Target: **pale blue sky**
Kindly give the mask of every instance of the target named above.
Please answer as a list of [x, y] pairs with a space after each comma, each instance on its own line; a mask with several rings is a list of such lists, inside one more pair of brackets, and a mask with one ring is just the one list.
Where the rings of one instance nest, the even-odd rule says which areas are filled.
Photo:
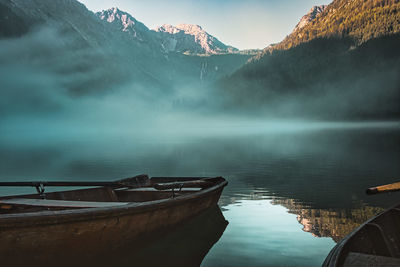
[[150, 28], [154, 28], [163, 24], [171, 24], [175, 25], [181, 23], [197, 24], [226, 44], [234, 46], [240, 49], [259, 48], [263, 48], [270, 44], [281, 41], [285, 36], [289, 34], [302, 16], [309, 11], [313, 5], [329, 4], [332, 0], [212, 0], [79, 0], [83, 3], [91, 10], [95, 12], [112, 7], [117, 7], [122, 10], [126, 11]]

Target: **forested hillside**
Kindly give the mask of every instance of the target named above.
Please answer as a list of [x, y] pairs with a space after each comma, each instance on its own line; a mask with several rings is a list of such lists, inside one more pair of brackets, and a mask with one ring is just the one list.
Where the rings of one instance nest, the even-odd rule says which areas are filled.
[[320, 14], [312, 21], [302, 28], [295, 31], [273, 48], [278, 49], [288, 49], [317, 38], [342, 37], [351, 37], [358, 45], [371, 39], [400, 32], [400, 0], [335, 0]]
[[222, 90], [222, 94], [228, 99], [227, 106], [263, 114], [293, 116], [309, 116], [321, 118], [346, 119], [388, 119], [400, 117], [400, 34], [399, 1], [367, 0], [336, 0], [323, 11], [302, 28], [296, 30], [279, 44], [268, 48], [232, 75], [220, 80], [218, 85]]

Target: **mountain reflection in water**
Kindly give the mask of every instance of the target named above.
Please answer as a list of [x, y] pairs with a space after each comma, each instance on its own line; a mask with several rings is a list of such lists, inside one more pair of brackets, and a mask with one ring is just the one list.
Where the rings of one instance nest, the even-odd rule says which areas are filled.
[[301, 203], [297, 203], [291, 199], [274, 199], [270, 202], [275, 205], [280, 205], [288, 209], [289, 213], [297, 215], [297, 220], [303, 227], [303, 231], [311, 233], [314, 237], [331, 237], [336, 242], [338, 242], [353, 230], [368, 219], [383, 211], [384, 209], [379, 207], [363, 206], [359, 208], [347, 210], [343, 209], [315, 209], [304, 207]]

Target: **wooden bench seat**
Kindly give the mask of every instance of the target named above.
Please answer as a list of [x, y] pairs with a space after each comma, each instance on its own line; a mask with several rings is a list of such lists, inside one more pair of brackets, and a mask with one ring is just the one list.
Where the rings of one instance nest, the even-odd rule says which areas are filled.
[[38, 199], [16, 198], [6, 199], [0, 200], [0, 204], [15, 205], [37, 206], [48, 207], [59, 207], [82, 208], [90, 208], [107, 207], [127, 205], [130, 202], [104, 202], [82, 201], [74, 201], [58, 200]]
[[[160, 192], [172, 192], [172, 189], [159, 190], [152, 187], [142, 187], [138, 188], [133, 188], [125, 189], [127, 188], [117, 189], [113, 190], [119, 192], [117, 191], [138, 192], [147, 192], [151, 191]], [[198, 188], [192, 187], [194, 188], [182, 188], [181, 191], [186, 192], [194, 192], [202, 190], [202, 188]], [[175, 189], [175, 192], [178, 192], [179, 190], [180, 189]]]
[[345, 261], [343, 265], [345, 267], [349, 266], [354, 267], [375, 266], [396, 267], [400, 266], [400, 260], [399, 258], [395, 258], [382, 256], [366, 254], [360, 253], [350, 252]]

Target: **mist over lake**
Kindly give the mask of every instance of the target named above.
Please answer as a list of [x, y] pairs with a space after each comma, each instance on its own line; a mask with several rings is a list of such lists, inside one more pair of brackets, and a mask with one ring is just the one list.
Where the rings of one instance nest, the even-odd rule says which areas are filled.
[[[40, 136], [40, 132], [32, 134], [15, 134], [1, 139], [1, 171], [6, 180], [108, 180], [112, 178], [126, 177], [139, 173], [148, 173], [154, 176], [223, 176], [228, 178], [229, 183], [220, 200], [220, 205], [229, 224], [221, 239], [204, 260], [204, 266], [240, 266], [248, 259], [256, 266], [265, 266], [264, 257], [269, 256], [271, 266], [291, 263], [318, 267], [335, 243], [365, 219], [396, 202], [396, 195], [368, 196], [364, 193], [365, 188], [371, 185], [389, 182], [400, 173], [397, 163], [400, 159], [398, 136], [400, 129], [397, 123], [345, 124], [339, 123], [296, 123], [281, 124], [264, 122], [263, 127], [242, 123], [227, 126], [203, 125], [188, 132], [159, 130], [142, 134], [140, 131], [103, 133], [59, 133]], [[33, 189], [3, 189], [0, 194], [31, 193]], [[244, 245], [254, 248], [247, 252], [239, 249]]]

